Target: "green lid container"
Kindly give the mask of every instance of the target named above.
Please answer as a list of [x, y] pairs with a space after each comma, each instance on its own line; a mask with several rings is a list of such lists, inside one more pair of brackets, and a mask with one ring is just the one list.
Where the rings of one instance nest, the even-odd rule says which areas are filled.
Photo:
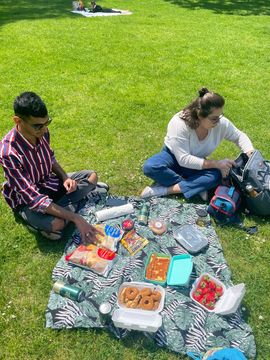
[[[171, 256], [166, 254], [158, 253], [151, 253], [148, 257], [145, 269], [144, 281], [159, 285], [164, 286], [165, 286], [167, 281], [167, 276], [164, 281], [150, 279], [146, 277], [147, 268], [150, 262], [152, 256], [155, 255], [160, 258], [165, 258], [171, 260]], [[169, 269], [169, 265], [170, 265], [169, 263], [168, 267]], [[167, 273], [168, 275], [168, 272]]]

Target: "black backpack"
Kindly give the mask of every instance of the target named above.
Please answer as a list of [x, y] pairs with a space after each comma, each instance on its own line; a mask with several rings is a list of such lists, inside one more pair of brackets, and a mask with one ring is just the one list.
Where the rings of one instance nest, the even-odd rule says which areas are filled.
[[270, 215], [270, 162], [264, 159], [260, 151], [255, 150], [250, 157], [243, 153], [235, 160], [236, 166], [231, 169], [230, 175], [235, 186], [241, 191], [245, 206], [251, 214], [262, 216], [266, 216]]

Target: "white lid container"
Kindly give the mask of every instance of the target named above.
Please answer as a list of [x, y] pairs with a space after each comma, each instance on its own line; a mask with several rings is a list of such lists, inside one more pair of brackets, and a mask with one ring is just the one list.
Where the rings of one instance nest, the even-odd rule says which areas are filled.
[[[243, 283], [227, 288], [225, 286], [222, 282], [208, 273], [204, 273], [195, 281], [190, 292], [191, 299], [207, 311], [222, 315], [230, 314], [235, 312], [239, 306], [244, 296], [245, 292], [245, 284]], [[207, 276], [217, 284], [223, 288], [223, 293], [218, 301], [217, 301], [213, 310], [209, 309], [198, 301], [194, 299], [192, 295], [196, 288], [199, 283], [204, 276]]]
[[161, 293], [161, 299], [158, 308], [155, 310], [148, 310], [127, 308], [117, 300], [117, 304], [119, 308], [114, 311], [112, 318], [113, 323], [116, 327], [125, 328], [131, 330], [135, 330], [151, 332], [156, 332], [162, 324], [162, 316], [158, 313], [163, 309], [164, 305], [165, 295], [165, 290], [161, 286], [143, 282], [124, 282], [120, 287], [118, 293], [118, 298], [119, 300], [119, 295], [124, 287], [135, 287], [140, 290], [144, 288], [148, 288], [153, 291], [155, 290]]

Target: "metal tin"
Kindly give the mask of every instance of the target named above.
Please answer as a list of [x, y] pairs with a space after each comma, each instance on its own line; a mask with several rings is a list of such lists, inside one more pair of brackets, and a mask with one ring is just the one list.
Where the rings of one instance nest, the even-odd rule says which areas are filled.
[[141, 225], [147, 225], [148, 223], [149, 209], [150, 211], [150, 205], [146, 203], [144, 203], [141, 207], [139, 212], [138, 219], [138, 223]]
[[107, 302], [105, 303], [100, 304], [99, 309], [100, 316], [100, 320], [102, 325], [108, 325], [111, 319], [111, 315], [112, 307], [110, 303]]
[[208, 214], [206, 210], [204, 209], [196, 209], [196, 214], [197, 212], [198, 217], [196, 221], [196, 223], [197, 225], [202, 227], [208, 225]]
[[133, 229], [134, 228], [134, 224], [133, 220], [129, 219], [127, 219], [123, 221], [122, 224], [122, 229], [125, 231], [129, 231]]
[[85, 298], [85, 292], [79, 288], [71, 285], [66, 284], [62, 281], [59, 280], [55, 282], [53, 286], [53, 291], [58, 294], [64, 297], [66, 297], [72, 300], [79, 302], [83, 301]]

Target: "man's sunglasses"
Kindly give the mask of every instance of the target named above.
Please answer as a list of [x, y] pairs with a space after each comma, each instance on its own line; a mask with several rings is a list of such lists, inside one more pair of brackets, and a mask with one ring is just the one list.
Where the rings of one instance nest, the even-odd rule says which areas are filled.
[[21, 117], [20, 118], [24, 121], [36, 131], [37, 131], [37, 132], [41, 130], [45, 127], [46, 127], [52, 122], [52, 118], [49, 117], [47, 121], [43, 124], [29, 124], [28, 121]]

